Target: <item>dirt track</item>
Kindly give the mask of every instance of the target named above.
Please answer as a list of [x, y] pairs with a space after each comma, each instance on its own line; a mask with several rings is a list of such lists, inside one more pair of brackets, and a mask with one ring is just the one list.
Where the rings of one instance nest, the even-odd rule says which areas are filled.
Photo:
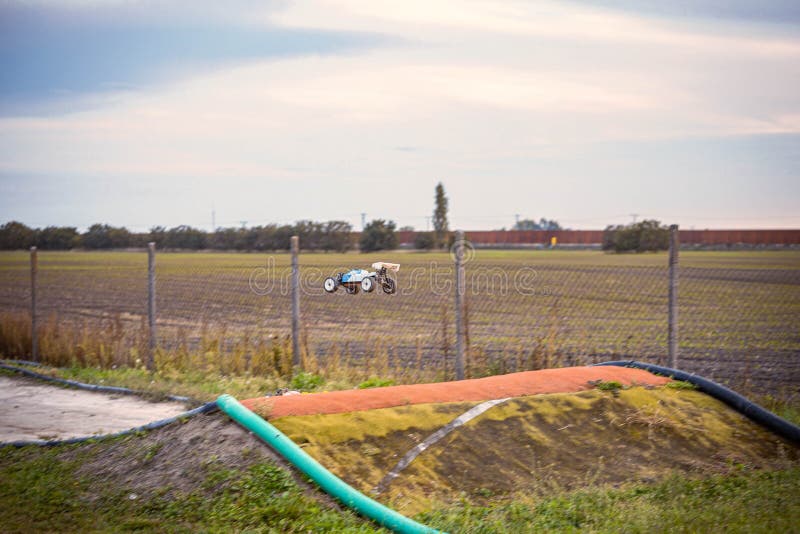
[[669, 378], [654, 375], [644, 370], [612, 366], [593, 367], [587, 366], [528, 371], [461, 381], [406, 385], [360, 390], [349, 390], [243, 400], [243, 404], [263, 416], [274, 419], [285, 416], [344, 413], [426, 403], [476, 401], [550, 393], [560, 393], [575, 392], [593, 388], [598, 381], [615, 381], [623, 385], [639, 385], [658, 386], [670, 382]]
[[183, 404], [172, 402], [153, 403], [130, 395], [112, 395], [64, 388], [46, 385], [26, 379], [0, 376], [0, 402], [4, 408], [0, 412], [0, 441], [55, 439], [110, 433], [135, 427], [182, 413], [187, 409]]

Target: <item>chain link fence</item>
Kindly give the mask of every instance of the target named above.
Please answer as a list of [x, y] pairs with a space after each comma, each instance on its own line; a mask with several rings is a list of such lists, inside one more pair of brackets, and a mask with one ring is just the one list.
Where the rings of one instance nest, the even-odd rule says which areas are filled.
[[[292, 275], [290, 254], [158, 253], [155, 262], [156, 347], [154, 364], [160, 368], [211, 369], [224, 373], [291, 372], [296, 361], [311, 372], [355, 368], [364, 376], [391, 377], [400, 382], [454, 379], [457, 367], [455, 272], [452, 254], [404, 252], [376, 254], [301, 253], [299, 257], [300, 305], [296, 337], [299, 355], [292, 354]], [[668, 365], [669, 271], [665, 254], [616, 255], [590, 251], [522, 251], [478, 250], [467, 247], [464, 258], [464, 367], [465, 377], [629, 358]], [[797, 394], [800, 383], [800, 257], [796, 251], [774, 252], [695, 252], [682, 254], [678, 273], [678, 367], [758, 393]], [[139, 252], [39, 252], [36, 280], [37, 355], [52, 364], [147, 365], [149, 354], [147, 254]], [[0, 253], [0, 349], [7, 358], [31, 354], [31, 277], [28, 253]], [[396, 294], [385, 294], [380, 287], [369, 293], [348, 294], [343, 287], [331, 294], [322, 289], [324, 278], [356, 268], [368, 268], [375, 261], [400, 262]]]

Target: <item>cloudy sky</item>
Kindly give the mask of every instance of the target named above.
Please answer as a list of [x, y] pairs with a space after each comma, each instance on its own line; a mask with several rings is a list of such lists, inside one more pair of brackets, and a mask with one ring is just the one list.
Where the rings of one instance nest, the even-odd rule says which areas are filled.
[[345, 219], [360, 228], [361, 213], [424, 229], [432, 209], [435, 183], [443, 181], [451, 202], [451, 226], [467, 229], [509, 228], [516, 218], [554, 218], [570, 228], [597, 228], [649, 216], [687, 228], [800, 227], [800, 3], [793, 0], [603, 0], [599, 1], [337, 0], [278, 2], [250, 1], [84, 1], [20, 2], [0, 0], [0, 222], [16, 219], [33, 226], [108, 223], [143, 231], [154, 225], [210, 227], [212, 209], [218, 225]]

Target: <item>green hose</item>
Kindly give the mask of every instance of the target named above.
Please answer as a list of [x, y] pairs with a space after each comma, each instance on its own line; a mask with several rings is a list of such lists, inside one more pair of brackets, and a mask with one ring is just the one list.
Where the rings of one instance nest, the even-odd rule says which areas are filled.
[[377, 502], [350, 486], [326, 469], [298, 446], [278, 429], [245, 407], [232, 396], [224, 394], [217, 399], [218, 407], [235, 421], [261, 438], [288, 461], [318, 484], [323, 490], [359, 513], [374, 520], [384, 526], [400, 533], [437, 533], [438, 531], [414, 521]]

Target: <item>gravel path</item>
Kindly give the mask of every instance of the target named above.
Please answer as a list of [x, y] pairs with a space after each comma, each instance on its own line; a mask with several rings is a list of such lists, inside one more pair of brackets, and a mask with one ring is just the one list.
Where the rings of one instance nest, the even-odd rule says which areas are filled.
[[63, 388], [39, 383], [28, 379], [0, 376], [0, 441], [58, 439], [116, 432], [180, 414], [187, 410], [183, 404], [175, 402], [150, 402], [131, 395], [115, 395]]

